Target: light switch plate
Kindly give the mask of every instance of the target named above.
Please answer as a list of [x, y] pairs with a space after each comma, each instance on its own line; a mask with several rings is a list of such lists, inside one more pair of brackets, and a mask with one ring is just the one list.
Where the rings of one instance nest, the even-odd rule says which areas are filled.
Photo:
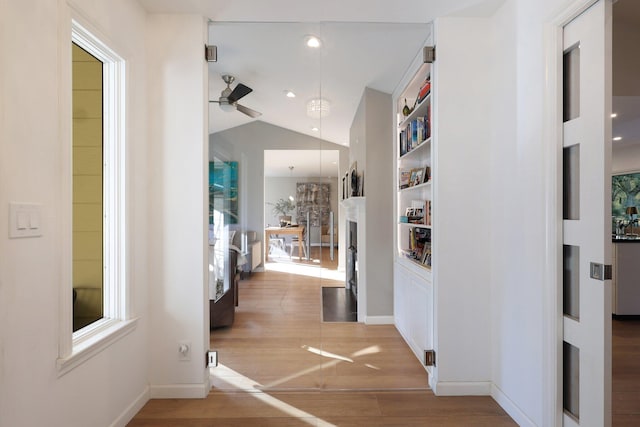
[[15, 238], [38, 237], [42, 236], [41, 223], [41, 204], [9, 202], [9, 238]]

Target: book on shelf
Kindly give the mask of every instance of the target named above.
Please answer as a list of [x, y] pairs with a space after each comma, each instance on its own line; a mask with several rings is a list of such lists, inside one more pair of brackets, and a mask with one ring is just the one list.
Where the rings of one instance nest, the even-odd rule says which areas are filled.
[[403, 129], [399, 134], [399, 150], [400, 156], [401, 156], [405, 155], [408, 151], [407, 139], [406, 134], [406, 129]]
[[430, 267], [431, 265], [432, 254], [431, 247], [431, 243], [429, 242], [430, 243], [425, 243], [422, 256], [421, 261], [422, 264]]
[[424, 101], [425, 98], [429, 95], [431, 87], [430, 76], [428, 74], [424, 81], [419, 90], [419, 91], [417, 99], [417, 104], [419, 104]]
[[414, 149], [428, 139], [430, 135], [429, 122], [428, 115], [411, 120], [399, 133], [399, 148], [400, 156], [402, 156], [410, 151]]
[[430, 226], [432, 225], [432, 221], [431, 208], [432, 204], [431, 200], [426, 200], [425, 203], [425, 209], [424, 224]]
[[425, 252], [429, 251], [429, 261], [430, 263], [431, 240], [431, 230], [426, 228], [416, 227], [412, 227], [409, 231], [409, 246], [408, 250], [404, 252], [407, 257], [412, 259], [417, 262], [424, 264], [423, 259], [425, 259]]

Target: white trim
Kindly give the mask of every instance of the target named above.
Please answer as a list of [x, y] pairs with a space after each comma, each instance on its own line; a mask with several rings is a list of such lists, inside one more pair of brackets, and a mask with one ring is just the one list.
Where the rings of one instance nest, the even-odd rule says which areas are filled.
[[561, 278], [559, 269], [562, 264], [560, 249], [562, 242], [562, 193], [559, 187], [561, 183], [561, 157], [562, 118], [558, 119], [562, 111], [560, 103], [562, 99], [561, 93], [562, 65], [558, 52], [562, 52], [562, 26], [554, 24], [545, 27], [545, 57], [547, 77], [545, 91], [545, 111], [543, 131], [543, 140], [547, 141], [544, 158], [545, 182], [545, 241], [546, 267], [545, 276], [547, 285], [544, 289], [545, 300], [543, 322], [543, 356], [542, 363], [543, 375], [542, 382], [543, 392], [542, 401], [544, 425], [561, 425], [562, 401], [562, 346], [563, 328]]
[[58, 358], [56, 362], [59, 377], [67, 373], [84, 362], [122, 338], [127, 335], [135, 329], [137, 324], [137, 319], [126, 321], [109, 322], [109, 327], [100, 330], [78, 343], [74, 342], [72, 353], [65, 357]]
[[109, 427], [125, 427], [144, 406], [149, 400], [149, 387], [145, 387], [145, 388], [131, 404], [119, 415]]
[[394, 316], [367, 316], [365, 317], [365, 321], [364, 323], [368, 325], [395, 325], [395, 321]]
[[525, 414], [501, 389], [494, 384], [491, 385], [491, 396], [505, 411], [520, 427], [536, 427], [536, 424], [528, 417]]
[[149, 394], [150, 399], [167, 399], [171, 398], [186, 399], [198, 399], [205, 398], [209, 393], [210, 389], [209, 384], [207, 382], [199, 384], [185, 384], [163, 385], [150, 385]]
[[438, 396], [491, 396], [491, 391], [492, 383], [488, 381], [484, 382], [477, 381], [479, 382], [437, 382], [433, 388], [434, 393]]

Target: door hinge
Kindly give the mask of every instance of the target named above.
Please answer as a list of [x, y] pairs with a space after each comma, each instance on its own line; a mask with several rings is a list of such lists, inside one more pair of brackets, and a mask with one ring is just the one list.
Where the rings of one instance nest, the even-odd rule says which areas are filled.
[[425, 357], [424, 362], [425, 366], [436, 366], [436, 354], [435, 350], [425, 350]]
[[217, 46], [213, 45], [205, 45], [205, 59], [209, 62], [217, 62]]
[[206, 367], [209, 368], [217, 367], [218, 363], [218, 353], [217, 351], [209, 350], [206, 355]]
[[598, 263], [590, 262], [590, 277], [594, 279], [603, 281], [612, 279], [612, 265], [607, 265]]
[[435, 53], [435, 46], [426, 46], [424, 47], [423, 48], [423, 62], [426, 63], [432, 63], [434, 62], [436, 58]]

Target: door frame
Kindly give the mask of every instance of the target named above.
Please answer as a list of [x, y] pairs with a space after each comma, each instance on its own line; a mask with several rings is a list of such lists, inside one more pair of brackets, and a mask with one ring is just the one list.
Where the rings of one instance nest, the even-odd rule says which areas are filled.
[[544, 288], [545, 311], [544, 315], [543, 382], [544, 394], [542, 404], [544, 425], [563, 426], [563, 397], [562, 384], [563, 378], [562, 363], [563, 345], [562, 266], [563, 262], [561, 248], [563, 243], [562, 186], [563, 179], [562, 170], [562, 141], [563, 133], [562, 104], [563, 76], [562, 72], [563, 44], [563, 27], [600, 0], [574, 0], [561, 10], [544, 27], [544, 56], [546, 77], [544, 91], [543, 140], [547, 142], [544, 146], [545, 196], [545, 224], [546, 234], [545, 246], [546, 252], [544, 277], [547, 284]]

